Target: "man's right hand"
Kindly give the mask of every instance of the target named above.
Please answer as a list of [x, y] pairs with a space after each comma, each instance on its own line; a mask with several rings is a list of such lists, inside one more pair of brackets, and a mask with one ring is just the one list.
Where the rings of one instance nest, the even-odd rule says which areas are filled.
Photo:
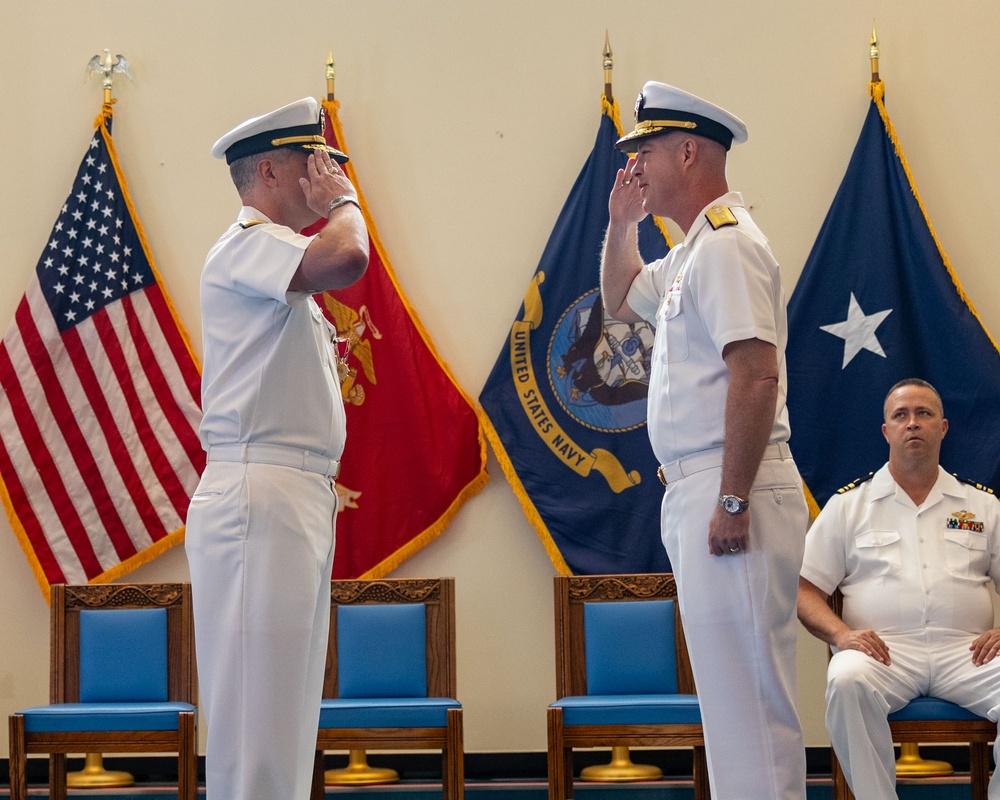
[[872, 630], [853, 630], [849, 629], [837, 635], [833, 643], [838, 650], [853, 649], [864, 653], [880, 663], [888, 666], [891, 662], [888, 645]]
[[636, 224], [646, 217], [647, 213], [643, 207], [643, 202], [637, 180], [633, 180], [633, 171], [637, 160], [633, 157], [628, 160], [625, 168], [618, 170], [616, 180], [609, 198], [609, 216], [611, 225], [620, 224], [625, 225]]

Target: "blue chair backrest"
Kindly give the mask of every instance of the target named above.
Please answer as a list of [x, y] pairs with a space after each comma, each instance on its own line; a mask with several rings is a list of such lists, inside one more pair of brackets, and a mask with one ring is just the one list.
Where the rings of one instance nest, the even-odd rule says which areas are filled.
[[80, 612], [80, 702], [165, 702], [168, 698], [167, 659], [167, 610], [161, 609], [126, 609], [84, 610]]
[[424, 604], [402, 604], [345, 605], [337, 607], [337, 641], [338, 697], [347, 698], [427, 697], [426, 658], [426, 612]]
[[674, 600], [584, 603], [584, 624], [587, 691], [588, 695], [669, 694], [677, 693], [674, 610]]

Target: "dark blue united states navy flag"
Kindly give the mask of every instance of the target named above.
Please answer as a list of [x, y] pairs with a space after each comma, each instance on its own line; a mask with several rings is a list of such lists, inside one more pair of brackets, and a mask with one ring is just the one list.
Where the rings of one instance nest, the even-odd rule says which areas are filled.
[[[568, 196], [526, 293], [523, 305], [480, 396], [487, 436], [528, 517], [560, 572], [581, 574], [668, 571], [670, 567], [659, 537], [659, 508], [662, 492], [646, 429], [646, 397], [654, 330], [647, 324], [622, 324], [606, 316], [601, 303], [599, 269], [603, 238], [609, 220], [608, 200], [618, 169], [624, 167], [627, 158], [612, 147], [621, 134], [617, 105], [605, 101], [595, 146]], [[664, 233], [653, 218], [645, 219], [639, 229], [640, 250], [647, 262], [664, 256], [669, 246]]]
[[880, 429], [884, 396], [895, 382], [912, 376], [930, 381], [940, 392], [950, 427], [942, 447], [941, 464], [949, 471], [994, 487], [1000, 483], [1000, 351], [965, 294], [931, 226], [883, 103], [883, 83], [872, 83], [873, 100], [850, 164], [789, 303], [788, 402], [792, 432], [791, 447], [817, 513], [837, 488], [882, 466], [889, 453]]

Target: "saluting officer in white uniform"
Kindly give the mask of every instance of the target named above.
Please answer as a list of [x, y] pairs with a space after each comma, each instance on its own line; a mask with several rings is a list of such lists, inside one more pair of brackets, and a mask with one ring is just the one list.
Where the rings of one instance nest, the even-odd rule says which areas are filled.
[[[336, 502], [335, 481], [347, 433], [330, 330], [311, 294], [348, 286], [365, 274], [369, 241], [355, 190], [338, 165], [348, 158], [325, 143], [318, 103], [307, 98], [241, 124], [216, 142], [212, 155], [225, 158], [244, 207], [207, 256], [201, 282], [204, 363], [202, 381], [203, 420], [199, 433], [209, 460], [188, 512], [186, 542], [192, 584], [201, 701], [207, 724], [207, 794], [213, 800], [305, 800], [309, 795], [328, 636]], [[315, 237], [298, 232], [322, 217], [327, 222]]]
[[[617, 148], [634, 153], [618, 176], [609, 201], [610, 218], [602, 261], [602, 296], [607, 313], [623, 321], [648, 321], [656, 327], [648, 406], [649, 435], [666, 488], [661, 509], [661, 535], [678, 583], [679, 601], [702, 712], [713, 797], [719, 800], [802, 800], [805, 796], [805, 753], [796, 706], [796, 589], [808, 516], [799, 475], [788, 449], [789, 428], [786, 407], [786, 311], [778, 266], [763, 235], [749, 216], [740, 193], [729, 192], [725, 160], [730, 146], [748, 139], [744, 123], [723, 109], [669, 85], [649, 81], [636, 102], [636, 128], [616, 143]], [[660, 261], [644, 266], [637, 244], [637, 225], [648, 213], [672, 218], [687, 235]]]
[[[938, 465], [940, 447], [948, 427], [939, 393], [922, 379], [907, 379], [893, 386], [885, 399], [883, 433], [889, 445], [889, 462], [869, 478], [852, 484], [830, 499], [808, 532], [800, 581], [798, 611], [805, 627], [835, 650], [828, 666], [826, 722], [833, 746], [857, 800], [895, 799], [895, 756], [887, 716], [920, 695], [948, 700], [996, 722], [1000, 708], [1000, 631], [995, 626], [990, 582], [1000, 592], [1000, 504], [992, 493], [956, 479]], [[843, 596], [842, 619], [827, 605], [829, 595], [839, 588]], [[1000, 800], [1000, 771], [995, 771], [988, 788], [989, 800]], [[1000, 739], [993, 750], [1000, 764]]]

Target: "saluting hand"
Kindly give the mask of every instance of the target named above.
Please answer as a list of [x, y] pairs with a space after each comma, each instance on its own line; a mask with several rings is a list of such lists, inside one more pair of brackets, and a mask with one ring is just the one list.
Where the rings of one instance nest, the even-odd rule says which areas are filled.
[[357, 192], [340, 166], [334, 162], [326, 151], [318, 150], [309, 154], [307, 162], [307, 177], [299, 179], [308, 207], [322, 218], [327, 218], [327, 207], [334, 198], [345, 195], [357, 200]]
[[640, 222], [647, 214], [643, 207], [643, 201], [639, 188], [639, 180], [633, 177], [633, 173], [636, 163], [636, 158], [632, 157], [628, 161], [625, 168], [618, 170], [616, 180], [609, 198], [609, 207], [610, 223], [631, 224]]

